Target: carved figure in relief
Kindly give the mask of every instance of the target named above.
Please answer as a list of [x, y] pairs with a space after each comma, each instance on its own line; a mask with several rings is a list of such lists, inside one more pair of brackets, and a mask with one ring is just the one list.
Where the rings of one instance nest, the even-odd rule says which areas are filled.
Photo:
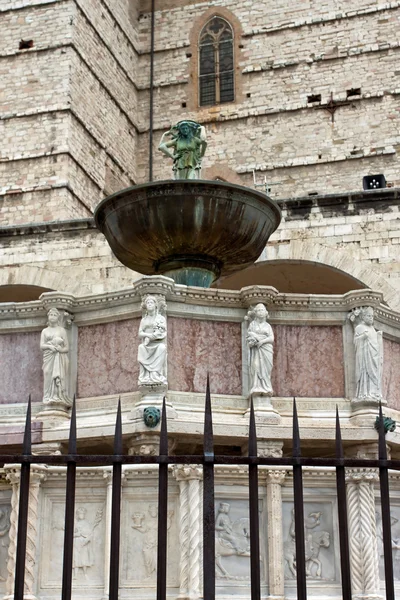
[[[305, 520], [305, 549], [306, 575], [311, 578], [318, 579], [322, 579], [322, 564], [319, 558], [320, 549], [330, 547], [330, 534], [326, 531], [311, 531], [320, 525], [322, 512], [311, 512]], [[293, 578], [296, 578], [296, 557], [295, 532], [294, 509], [292, 509], [292, 519], [289, 531], [288, 539], [284, 546], [284, 557], [290, 573]], [[313, 566], [317, 567], [313, 574]]]
[[[376, 529], [378, 545], [378, 557], [381, 569], [384, 570], [384, 560], [383, 537], [383, 525], [382, 523], [381, 510], [375, 512], [377, 525]], [[392, 537], [391, 541], [393, 564], [393, 572], [395, 580], [400, 580], [400, 538], [396, 537]], [[399, 523], [399, 519], [391, 516], [391, 527], [392, 535], [394, 530], [398, 532], [398, 527], [395, 528], [396, 524]], [[393, 510], [394, 506], [390, 508]]]
[[92, 546], [94, 531], [101, 521], [103, 514], [103, 510], [98, 510], [93, 522], [88, 521], [86, 518], [86, 508], [82, 507], [77, 509], [76, 514], [76, 522], [74, 532], [73, 572], [76, 579], [80, 568], [86, 577], [87, 569], [93, 566], [94, 562], [93, 548]]
[[[148, 511], [148, 517], [143, 513], [135, 513], [132, 517], [133, 522], [132, 527], [144, 535], [142, 549], [146, 573], [146, 577], [149, 578], [155, 573], [157, 565], [157, 549], [158, 539], [157, 535], [158, 515], [158, 509], [157, 505], [150, 505]], [[168, 511], [167, 520], [167, 531], [171, 527], [174, 510]]]
[[143, 315], [139, 329], [139, 337], [141, 341], [138, 350], [138, 360], [140, 369], [138, 381], [139, 385], [167, 385], [166, 372], [166, 362], [167, 348], [165, 343], [166, 333], [166, 320], [162, 313], [165, 309], [165, 303], [159, 300], [154, 296], [149, 295], [144, 298], [142, 305]]
[[273, 351], [274, 335], [271, 326], [267, 321], [268, 316], [268, 312], [264, 304], [260, 303], [249, 310], [246, 320], [250, 321], [248, 328], [247, 339], [250, 355], [249, 365], [250, 371], [250, 394], [258, 394], [272, 396], [273, 392], [271, 381], [271, 375], [273, 364]]
[[67, 407], [72, 405], [72, 401], [67, 392], [67, 384], [69, 372], [69, 361], [68, 357], [69, 347], [68, 340], [65, 328], [60, 324], [61, 318], [59, 311], [55, 308], [51, 308], [48, 312], [48, 326], [41, 332], [40, 348], [43, 353], [43, 375], [44, 379], [43, 402], [47, 404], [62, 404]]
[[382, 398], [382, 381], [383, 347], [382, 332], [376, 330], [373, 325], [374, 321], [374, 312], [372, 307], [364, 307], [353, 310], [349, 317], [355, 327], [354, 332], [355, 358], [356, 393], [355, 395], [357, 400], [373, 400], [379, 402]]
[[[11, 507], [4, 507], [4, 506], [0, 508], [0, 532], [1, 544], [2, 548], [8, 548], [8, 543], [5, 538], [7, 536], [11, 526], [10, 515], [11, 517]], [[0, 581], [4, 582], [7, 579], [0, 574]]]
[[221, 502], [218, 509], [215, 526], [216, 535], [215, 554], [216, 566], [223, 577], [230, 579], [235, 579], [236, 577], [229, 574], [221, 562], [221, 557], [234, 556], [250, 556], [250, 543], [249, 518], [241, 518], [232, 523], [232, 521], [229, 515], [230, 505], [227, 503]]
[[195, 121], [188, 120], [184, 120], [179, 122], [168, 131], [164, 133], [160, 141], [158, 149], [173, 160], [173, 164], [174, 180], [182, 179], [186, 180], [195, 179], [199, 179], [201, 174], [201, 164], [207, 145], [205, 128]]

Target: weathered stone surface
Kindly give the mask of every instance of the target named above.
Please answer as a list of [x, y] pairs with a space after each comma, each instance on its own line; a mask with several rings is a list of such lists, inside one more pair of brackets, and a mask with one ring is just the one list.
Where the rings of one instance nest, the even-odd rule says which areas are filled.
[[40, 347], [40, 332], [23, 332], [21, 333], [0, 335], [0, 363], [1, 367], [0, 403], [27, 403], [29, 393], [33, 402], [40, 402], [43, 396], [42, 377], [42, 361]]
[[275, 338], [275, 364], [272, 374], [272, 381], [275, 395], [281, 396], [312, 397], [344, 397], [344, 376], [342, 331], [340, 327], [284, 326], [277, 324], [274, 328]]
[[236, 323], [205, 321], [169, 317], [168, 322], [168, 380], [170, 389], [180, 391], [204, 391], [207, 373], [210, 375], [212, 393], [241, 394], [242, 385], [241, 378], [241, 333], [240, 324]]
[[98, 395], [115, 394], [137, 390], [138, 370], [137, 356], [138, 340], [138, 333], [139, 319], [133, 319], [108, 324], [83, 327], [79, 329], [78, 344], [78, 397], [89, 397]]

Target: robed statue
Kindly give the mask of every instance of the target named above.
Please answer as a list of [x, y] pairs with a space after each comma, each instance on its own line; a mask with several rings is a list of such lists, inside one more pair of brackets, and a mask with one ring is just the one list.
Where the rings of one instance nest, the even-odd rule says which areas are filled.
[[374, 312], [372, 307], [364, 307], [353, 310], [349, 317], [354, 326], [355, 369], [355, 381], [356, 385], [355, 400], [371, 400], [377, 402], [382, 401], [382, 377], [383, 355], [383, 347], [382, 332], [375, 329], [374, 324]]
[[248, 315], [245, 320], [250, 321], [247, 334], [247, 342], [249, 349], [250, 392], [252, 394], [267, 396], [272, 396], [273, 392], [271, 380], [271, 375], [273, 364], [273, 352], [274, 336], [271, 325], [267, 322], [268, 312], [264, 304], [260, 303], [248, 311]]

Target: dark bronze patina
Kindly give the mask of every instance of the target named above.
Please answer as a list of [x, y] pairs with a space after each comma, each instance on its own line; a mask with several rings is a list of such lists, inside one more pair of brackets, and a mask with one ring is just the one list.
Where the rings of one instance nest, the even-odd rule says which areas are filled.
[[208, 286], [221, 275], [233, 273], [254, 263], [263, 250], [270, 236], [277, 228], [281, 219], [281, 213], [277, 204], [263, 193], [245, 187], [217, 181], [195, 180], [169, 180], [139, 185], [123, 190], [104, 199], [96, 208], [95, 217], [97, 226], [104, 234], [115, 255], [123, 264], [131, 269], [147, 275], [163, 274], [172, 277], [177, 283]]

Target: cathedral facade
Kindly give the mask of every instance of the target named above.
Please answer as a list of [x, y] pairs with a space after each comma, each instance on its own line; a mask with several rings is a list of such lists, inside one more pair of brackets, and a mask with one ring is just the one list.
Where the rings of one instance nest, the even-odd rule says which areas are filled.
[[[292, 398], [297, 398], [303, 454], [314, 457], [333, 456], [335, 413], [339, 408], [346, 457], [375, 458], [377, 451], [375, 420], [381, 402], [387, 419], [399, 420], [400, 369], [399, 152], [400, 89], [398, 68], [400, 3], [365, 0], [240, 1], [148, 0], [3, 0], [0, 9], [0, 398], [1, 448], [11, 454], [20, 448], [28, 394], [33, 402], [32, 442], [35, 454], [66, 453], [72, 400], [77, 397], [78, 449], [87, 454], [111, 454], [117, 402], [121, 397], [125, 454], [151, 456], [158, 453], [160, 400], [166, 395], [170, 454], [201, 454], [206, 378], [210, 376], [216, 447], [219, 453], [241, 456], [248, 452], [249, 401], [255, 405], [259, 456], [278, 458], [292, 453]], [[282, 222], [253, 266], [219, 280], [209, 289], [182, 286], [163, 276], [144, 277], [119, 263], [93, 220], [94, 209], [105, 196], [146, 181], [171, 179], [171, 163], [157, 150], [161, 137], [182, 118], [204, 125], [208, 144], [201, 177], [267, 191], [282, 211]], [[60, 596], [66, 469], [39, 465], [32, 468], [25, 590], [26, 600], [54, 600]], [[108, 595], [112, 477], [108, 466], [78, 469], [74, 541], [73, 592], [89, 600], [101, 600]], [[157, 468], [128, 466], [123, 478], [120, 598], [153, 598], [156, 579]], [[262, 597], [296, 598], [296, 568], [292, 469], [282, 467], [260, 468], [260, 562]], [[202, 598], [202, 468], [177, 464], [169, 473], [168, 544], [168, 598]], [[216, 467], [215, 527], [217, 592], [220, 598], [249, 598], [248, 475], [244, 466]], [[315, 598], [341, 598], [339, 538], [335, 476], [330, 468], [309, 468], [304, 473], [307, 592]], [[353, 596], [361, 600], [384, 598], [382, 523], [377, 474], [373, 469], [347, 470]], [[9, 599], [13, 592], [19, 481], [17, 466], [4, 464], [0, 477], [0, 593]], [[400, 483], [397, 471], [390, 474], [392, 513], [392, 547], [396, 589], [400, 590]], [[387, 432], [387, 448], [394, 460], [400, 457], [400, 437], [396, 430]]]

